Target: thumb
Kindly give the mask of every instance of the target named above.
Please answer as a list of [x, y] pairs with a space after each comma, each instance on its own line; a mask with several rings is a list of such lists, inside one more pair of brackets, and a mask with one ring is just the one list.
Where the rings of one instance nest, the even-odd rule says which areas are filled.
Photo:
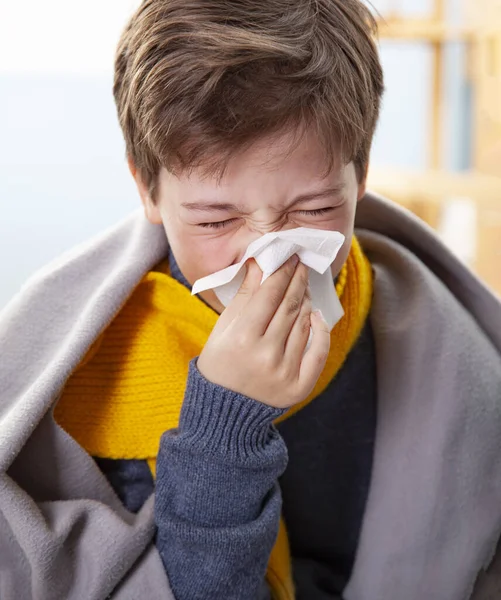
[[257, 290], [260, 286], [262, 277], [262, 272], [254, 258], [249, 258], [245, 264], [246, 268], [246, 273], [244, 277], [243, 281], [239, 289], [238, 294], [248, 295], [247, 294], [253, 295]]
[[259, 289], [262, 277], [262, 272], [257, 263], [252, 257], [245, 264], [246, 272], [239, 290], [220, 316], [216, 326], [219, 330], [224, 329], [238, 316], [257, 290]]

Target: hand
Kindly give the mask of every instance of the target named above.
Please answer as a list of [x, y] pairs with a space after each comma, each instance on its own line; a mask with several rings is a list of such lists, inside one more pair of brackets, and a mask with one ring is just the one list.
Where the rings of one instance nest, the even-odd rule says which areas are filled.
[[[198, 359], [198, 369], [205, 378], [212, 382], [277, 408], [286, 408], [301, 402], [309, 395], [324, 367], [330, 348], [330, 330], [319, 312], [311, 312], [311, 301], [308, 288], [308, 271], [295, 254], [260, 286], [262, 273], [254, 259], [248, 261], [246, 276], [238, 293], [221, 315]], [[305, 354], [310, 328], [314, 331], [311, 346]]]

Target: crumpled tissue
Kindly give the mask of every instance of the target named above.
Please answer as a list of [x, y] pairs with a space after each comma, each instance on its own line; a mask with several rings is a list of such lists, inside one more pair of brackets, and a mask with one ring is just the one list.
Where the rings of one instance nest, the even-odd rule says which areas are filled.
[[295, 253], [308, 268], [309, 280], [313, 310], [320, 309], [331, 331], [344, 313], [336, 292], [330, 268], [345, 240], [345, 236], [341, 232], [299, 227], [290, 230], [268, 233], [254, 241], [249, 245], [241, 261], [196, 281], [192, 288], [192, 295], [212, 288], [222, 304], [226, 307], [237, 293], [244, 279], [246, 270], [242, 268], [247, 260], [251, 257], [255, 259], [263, 273], [261, 284]]

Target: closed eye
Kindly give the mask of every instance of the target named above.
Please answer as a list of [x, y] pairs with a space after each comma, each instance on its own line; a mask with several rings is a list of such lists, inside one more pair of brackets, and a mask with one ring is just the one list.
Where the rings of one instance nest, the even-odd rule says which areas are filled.
[[[235, 218], [231, 219], [225, 220], [224, 221], [214, 222], [200, 223], [199, 226], [205, 228], [220, 229], [225, 227], [237, 220], [239, 220]], [[307, 216], [319, 216], [327, 213], [335, 209], [333, 207], [326, 207], [326, 208], [311, 210], [306, 210], [294, 211], [299, 214]]]
[[204, 228], [208, 228], [219, 229], [224, 227], [238, 219], [235, 218], [227, 220], [218, 222], [216, 222], [200, 223], [199, 226]]
[[298, 213], [302, 215], [311, 216], [319, 216], [331, 211], [334, 210], [334, 207], [327, 207], [325, 208], [313, 210], [305, 210], [295, 211]]

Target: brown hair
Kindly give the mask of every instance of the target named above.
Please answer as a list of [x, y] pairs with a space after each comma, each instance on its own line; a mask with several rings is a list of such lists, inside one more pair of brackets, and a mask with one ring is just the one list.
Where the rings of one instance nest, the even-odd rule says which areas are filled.
[[127, 151], [153, 196], [157, 176], [162, 165], [172, 171], [204, 165], [209, 169], [223, 169], [232, 153], [269, 134], [290, 130], [296, 131], [313, 126], [325, 150], [329, 165], [340, 148], [345, 162], [354, 161], [359, 178], [364, 177], [383, 92], [383, 75], [374, 38], [376, 23], [368, 8], [359, 0], [144, 0], [124, 30], [117, 49], [113, 90]]

